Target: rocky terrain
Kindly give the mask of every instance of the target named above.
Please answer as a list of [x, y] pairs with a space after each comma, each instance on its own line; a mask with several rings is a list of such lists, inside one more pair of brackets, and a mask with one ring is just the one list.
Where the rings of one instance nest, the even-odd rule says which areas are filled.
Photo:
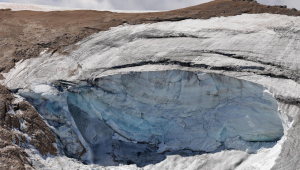
[[0, 9], [0, 53], [2, 80], [1, 92], [0, 151], [2, 169], [126, 169], [297, 169], [299, 137], [297, 130], [299, 123], [299, 45], [300, 12], [295, 9], [288, 9], [284, 6], [264, 6], [252, 0], [217, 0], [205, 4], [167, 12], [147, 13], [120, 13], [85, 10], [44, 12], [34, 11], [15, 11], [11, 9]]

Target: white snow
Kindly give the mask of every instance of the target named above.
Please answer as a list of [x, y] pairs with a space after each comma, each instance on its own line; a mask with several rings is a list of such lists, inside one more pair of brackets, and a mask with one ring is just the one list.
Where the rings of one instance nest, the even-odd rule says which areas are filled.
[[[25, 10], [36, 11], [42, 11], [46, 12], [51, 11], [63, 11], [82, 10], [90, 10], [92, 9], [76, 8], [60, 7], [44, 5], [38, 5], [26, 4], [12, 3], [0, 2], [0, 9], [5, 9], [9, 8], [13, 11], [21, 11]], [[125, 10], [118, 10], [100, 9], [94, 9], [92, 10], [103, 11], [108, 11], [120, 13], [142, 13], [155, 12], [159, 12], [157, 11], [145, 11], [131, 10], [133, 11]]]
[[51, 91], [51, 89], [52, 87], [48, 85], [37, 85], [36, 87], [35, 85], [33, 91], [36, 93], [44, 93], [50, 91]]
[[[90, 170], [163, 170], [181, 170], [185, 169], [190, 170], [206, 169], [213, 170], [225, 170], [229, 169], [244, 170], [267, 170], [272, 168], [280, 152], [282, 143], [286, 139], [281, 139], [278, 143], [274, 148], [270, 149], [262, 149], [256, 154], [248, 154], [244, 152], [240, 151], [222, 151], [217, 153], [200, 155], [187, 157], [183, 157], [179, 155], [173, 155], [169, 156], [163, 161], [159, 163], [154, 165], [150, 165], [143, 167], [139, 168], [135, 165], [121, 165], [113, 167], [105, 167], [93, 164], [91, 165], [84, 165], [80, 162], [75, 159], [71, 159], [65, 156], [50, 157], [44, 158], [38, 154], [34, 154], [35, 150], [31, 149], [25, 150], [31, 157], [33, 161], [33, 165], [37, 168], [41, 170], [71, 169]], [[237, 167], [234, 165], [241, 162], [241, 164]]]
[[77, 10], [73, 8], [59, 7], [52, 6], [40, 5], [36, 5], [24, 4], [12, 3], [0, 2], [0, 9], [5, 9], [9, 8], [13, 10], [12, 11], [30, 10], [33, 11], [56, 11], [73, 10]]

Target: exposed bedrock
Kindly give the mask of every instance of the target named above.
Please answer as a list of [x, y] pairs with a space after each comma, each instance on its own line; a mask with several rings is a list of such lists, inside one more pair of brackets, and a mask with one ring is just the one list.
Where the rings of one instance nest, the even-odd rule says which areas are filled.
[[[165, 155], [183, 152], [188, 155], [219, 151], [225, 149], [237, 149], [254, 153], [259, 149], [273, 147], [284, 134], [284, 130], [278, 109], [277, 101], [269, 91], [261, 85], [219, 74], [178, 70], [165, 70], [161, 71], [129, 72], [111, 75], [98, 78], [90, 85], [74, 87], [65, 90], [57, 97], [58, 92], [63, 89], [48, 85], [37, 86], [35, 93], [29, 92], [19, 93], [34, 104], [39, 111], [57, 130], [60, 135], [65, 138], [60, 129], [74, 121], [73, 127], [78, 128], [78, 138], [88, 150], [89, 156], [85, 156], [87, 161], [104, 165], [116, 165], [120, 163], [130, 164], [134, 163], [141, 166], [165, 160]], [[53, 118], [66, 115], [66, 117], [57, 119]], [[58, 120], [71, 122], [57, 123]], [[71, 144], [75, 149], [76, 142]], [[67, 115], [72, 115], [70, 120]]]

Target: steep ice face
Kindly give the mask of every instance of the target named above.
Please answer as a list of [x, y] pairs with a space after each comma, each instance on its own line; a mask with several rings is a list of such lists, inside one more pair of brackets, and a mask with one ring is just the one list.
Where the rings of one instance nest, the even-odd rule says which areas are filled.
[[[114, 165], [126, 157], [132, 160], [138, 159], [135, 163], [145, 165], [145, 160], [135, 158], [134, 154], [144, 154], [150, 145], [156, 149], [152, 150], [152, 157], [161, 153], [186, 149], [198, 152], [212, 152], [220, 148], [244, 150], [255, 152], [262, 147], [269, 148], [274, 146], [284, 133], [282, 122], [277, 111], [278, 107], [277, 102], [269, 91], [259, 85], [246, 81], [218, 74], [213, 74], [180, 70], [166, 70], [162, 71], [129, 72], [99, 77], [90, 85], [79, 86], [70, 88], [62, 92], [49, 94], [50, 88], [55, 92], [55, 88], [48, 85], [37, 85], [34, 93], [26, 91], [20, 93], [23, 97], [27, 97], [48, 120], [54, 119], [51, 117], [65, 115], [64, 121], [70, 120], [76, 123], [72, 126], [78, 129], [77, 133], [82, 137], [82, 142], [89, 149], [91, 156], [89, 161], [103, 165]], [[133, 154], [128, 155], [128, 147]], [[57, 127], [62, 126], [56, 123]], [[117, 160], [112, 158], [117, 156]]]
[[[205, 151], [210, 152], [216, 150], [218, 146], [228, 138], [233, 138], [239, 136], [242, 140], [254, 142], [271, 142], [279, 140], [283, 134], [283, 129], [281, 121], [277, 112], [278, 107], [276, 101], [269, 92], [259, 85], [220, 75], [188, 72], [184, 71], [174, 70], [172, 71], [148, 72], [132, 72], [128, 74], [121, 74], [104, 77], [96, 80], [96, 87], [88, 89], [80, 89], [80, 93], [69, 93], [67, 98], [70, 112], [76, 123], [79, 119], [78, 125], [84, 119], [82, 115], [78, 110], [82, 110], [93, 118], [103, 121], [116, 132], [127, 139], [140, 142], [157, 143], [162, 144], [163, 150], [189, 149], [197, 151]], [[87, 123], [80, 129], [83, 135], [92, 132], [89, 127], [96, 125]], [[103, 140], [95, 131], [95, 134], [87, 137], [89, 141]]]

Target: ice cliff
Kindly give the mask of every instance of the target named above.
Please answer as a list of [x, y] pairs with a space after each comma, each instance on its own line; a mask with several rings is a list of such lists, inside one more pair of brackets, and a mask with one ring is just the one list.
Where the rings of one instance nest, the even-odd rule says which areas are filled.
[[[299, 110], [298, 106], [300, 93], [299, 83], [299, 34], [300, 22], [299, 17], [269, 14], [245, 14], [240, 16], [215, 18], [204, 20], [187, 20], [176, 22], [163, 22], [154, 24], [130, 25], [120, 26], [91, 36], [74, 45], [65, 48], [66, 56], [57, 52], [50, 53], [44, 52], [37, 58], [20, 61], [14, 69], [4, 75], [6, 79], [2, 81], [8, 88], [31, 103], [47, 122], [59, 141], [58, 147], [63, 155], [78, 159], [88, 164], [98, 164], [102, 166], [113, 166], [121, 164], [134, 164], [145, 169], [195, 169], [199, 168], [246, 169], [276, 169], [297, 164], [297, 160], [289, 159], [290, 153], [298, 155], [298, 141], [297, 133]], [[175, 165], [177, 161], [191, 162], [191, 166], [185, 167]]]

